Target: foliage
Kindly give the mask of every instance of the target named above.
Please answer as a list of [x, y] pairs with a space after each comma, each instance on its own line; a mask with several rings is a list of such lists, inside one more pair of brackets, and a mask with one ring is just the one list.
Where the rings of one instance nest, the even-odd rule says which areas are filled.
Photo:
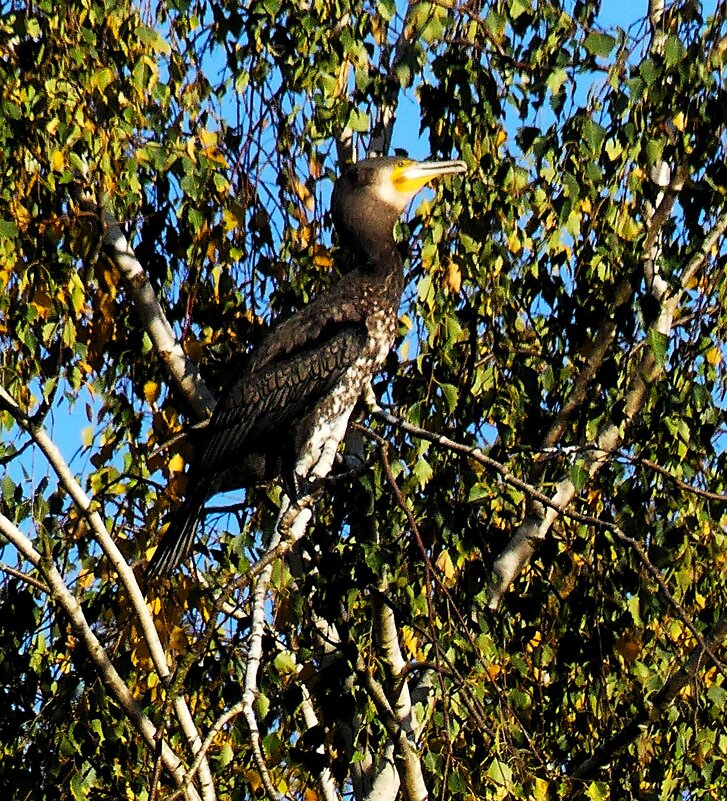
[[[393, 144], [411, 145], [404, 108], [417, 101], [421, 140], [435, 157], [462, 157], [470, 172], [446, 185], [401, 231], [412, 243], [399, 346], [375, 386], [391, 413], [366, 418], [367, 471], [325, 490], [306, 536], [273, 567], [255, 708], [266, 766], [276, 793], [312, 801], [323, 794], [325, 768], [342, 791], [364, 798], [366, 780], [381, 771], [391, 729], [367, 677], [378, 683], [393, 708], [403, 682], [412, 688], [418, 757], [430, 795], [439, 798], [720, 798], [726, 793], [724, 628], [726, 254], [719, 231], [727, 225], [724, 108], [725, 5], [710, 17], [695, 0], [679, 0], [626, 30], [602, 26], [598, 0], [494, 0], [484, 3], [163, 0], [151, 5], [118, 0], [10, 1], [0, 17], [0, 369], [2, 388], [2, 534], [16, 527], [38, 551], [37, 571], [15, 543], [2, 549], [0, 785], [16, 798], [149, 798], [157, 756], [103, 671], [52, 579], [56, 568], [135, 702], [188, 767], [194, 758], [172, 698], [184, 698], [201, 737], [241, 699], [251, 645], [252, 589], [280, 495], [273, 486], [251, 491], [208, 513], [198, 577], [183, 571], [146, 595], [174, 677], [161, 676], [134, 596], [93, 525], [95, 511], [137, 573], [181, 493], [193, 442], [158, 448], [198, 421], [145, 330], [85, 193], [94, 192], [121, 223], [177, 338], [215, 395], [242, 353], [261, 339], [272, 321], [306, 302], [335, 278], [326, 206], [348, 135], [362, 148], [399, 101]], [[248, 798], [266, 792], [248, 724], [238, 715], [217, 731], [207, 753], [218, 798]], [[498, 557], [524, 540], [527, 526], [538, 530], [519, 572], [496, 593]], [[86, 509], [39, 442], [39, 430], [49, 430], [92, 503]], [[397, 681], [380, 634], [391, 611], [407, 668]], [[546, 500], [568, 491], [567, 509], [546, 525]], [[591, 775], [578, 778], [583, 759], [616, 742]], [[175, 790], [169, 771], [161, 770], [157, 793]], [[427, 440], [416, 428], [446, 436], [460, 447]]]

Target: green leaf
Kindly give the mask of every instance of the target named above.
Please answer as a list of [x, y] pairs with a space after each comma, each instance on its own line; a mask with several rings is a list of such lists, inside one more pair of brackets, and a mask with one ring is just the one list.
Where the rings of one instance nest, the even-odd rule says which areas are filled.
[[523, 14], [532, 10], [532, 3], [528, 0], [511, 0], [510, 5], [510, 17], [514, 20]]
[[457, 406], [459, 395], [458, 387], [452, 384], [447, 383], [439, 385], [447, 402], [448, 410], [451, 415], [454, 412]]
[[0, 237], [11, 238], [15, 238], [18, 234], [18, 228], [16, 224], [11, 220], [0, 220]]
[[0, 478], [0, 488], [2, 492], [2, 497], [9, 508], [13, 501], [15, 493], [15, 484], [14, 482], [7, 472]]
[[570, 468], [569, 475], [570, 479], [574, 486], [576, 491], [579, 492], [585, 487], [589, 479], [589, 474], [580, 463], [576, 463]]
[[165, 55], [171, 54], [171, 47], [167, 41], [155, 30], [145, 25], [139, 25], [136, 30], [136, 34], [142, 42], [155, 52]]
[[584, 46], [588, 52], [597, 57], [607, 57], [616, 44], [616, 39], [612, 36], [594, 31], [592, 31], [586, 38], [584, 42]]
[[280, 651], [273, 661], [273, 663], [279, 673], [286, 673], [288, 674], [296, 672], [296, 663], [294, 655], [288, 651]]
[[652, 352], [658, 367], [663, 367], [666, 363], [667, 358], [668, 338], [665, 334], [656, 330], [652, 326], [647, 335], [647, 343]]
[[229, 742], [225, 742], [223, 745], [217, 758], [220, 767], [224, 767], [228, 765], [233, 760], [234, 756], [234, 752]]
[[598, 781], [594, 781], [587, 787], [586, 794], [589, 800], [590, 801], [606, 801], [611, 798], [609, 787], [606, 783]]
[[260, 693], [255, 700], [254, 704], [256, 713], [260, 719], [264, 719], [267, 715], [270, 707], [270, 700], [264, 693]]
[[490, 764], [486, 773], [487, 777], [500, 786], [510, 789], [513, 785], [513, 776], [512, 769], [504, 762], [498, 759], [494, 759]]
[[647, 57], [639, 66], [639, 71], [643, 79], [647, 85], [651, 85], [662, 78], [662, 69], [651, 59]]
[[352, 108], [349, 115], [348, 121], [348, 125], [353, 131], [361, 133], [367, 132], [369, 129], [369, 118], [367, 113], [356, 108]]
[[422, 457], [418, 457], [413, 468], [413, 475], [421, 490], [426, 485], [433, 475], [433, 469], [427, 460]]
[[684, 46], [678, 37], [674, 35], [668, 37], [664, 47], [664, 56], [666, 65], [671, 67], [682, 61], [686, 56], [687, 52]]
[[492, 493], [487, 485], [480, 483], [478, 483], [471, 486], [468, 495], [467, 499], [469, 503], [474, 503], [485, 498], [491, 498]]
[[592, 119], [588, 118], [584, 121], [583, 128], [583, 133], [586, 140], [594, 152], [600, 151], [607, 134], [606, 129]]

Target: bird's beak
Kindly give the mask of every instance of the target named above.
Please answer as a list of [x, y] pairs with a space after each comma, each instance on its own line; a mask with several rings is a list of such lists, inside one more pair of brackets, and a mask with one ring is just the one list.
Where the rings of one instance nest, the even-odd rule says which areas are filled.
[[436, 178], [449, 174], [464, 173], [467, 169], [465, 162], [459, 160], [445, 161], [407, 162], [393, 171], [392, 181], [397, 191], [403, 195], [413, 196], [417, 192]]

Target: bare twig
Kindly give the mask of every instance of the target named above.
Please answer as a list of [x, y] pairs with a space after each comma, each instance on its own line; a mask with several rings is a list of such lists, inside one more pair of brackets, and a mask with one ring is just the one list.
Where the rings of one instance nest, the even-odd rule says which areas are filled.
[[[485, 454], [479, 447], [466, 445], [456, 441], [445, 435], [429, 431], [413, 424], [381, 408], [372, 411], [372, 416], [415, 437], [432, 443], [440, 447], [465, 456], [497, 473], [505, 483], [519, 490], [534, 500], [551, 507], [578, 522], [597, 524], [603, 524], [597, 518], [561, 508], [547, 495], [533, 485], [517, 477], [503, 464]], [[373, 439], [380, 440], [375, 434], [364, 426], [354, 423], [354, 425]]]
[[47, 585], [31, 576], [4, 563], [0, 563], [0, 571], [1, 571], [30, 585], [39, 590], [45, 594], [50, 594], [50, 589]]
[[727, 495], [713, 492], [696, 487], [676, 477], [663, 467], [652, 461], [638, 456], [627, 456], [626, 457], [631, 463], [642, 465], [662, 476], [679, 488], [688, 493], [693, 494], [711, 501], [722, 503], [727, 503]]

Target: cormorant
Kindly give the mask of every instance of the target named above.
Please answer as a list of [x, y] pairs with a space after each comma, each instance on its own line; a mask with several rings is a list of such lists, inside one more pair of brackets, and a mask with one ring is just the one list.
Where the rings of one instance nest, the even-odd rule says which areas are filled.
[[392, 347], [397, 329], [398, 311], [404, 284], [403, 262], [392, 232], [397, 220], [415, 194], [438, 176], [466, 171], [462, 161], [418, 162], [400, 156], [365, 159], [348, 167], [336, 182], [330, 207], [338, 240], [352, 260], [351, 268], [329, 291], [275, 327], [250, 356], [243, 370], [218, 402], [189, 469], [186, 496], [167, 529], [146, 570], [149, 578], [165, 574], [179, 564], [189, 553], [204, 504], [210, 496], [225, 489], [246, 487], [280, 476], [292, 501], [302, 488], [329, 474], [337, 449], [346, 432], [351, 413]]

